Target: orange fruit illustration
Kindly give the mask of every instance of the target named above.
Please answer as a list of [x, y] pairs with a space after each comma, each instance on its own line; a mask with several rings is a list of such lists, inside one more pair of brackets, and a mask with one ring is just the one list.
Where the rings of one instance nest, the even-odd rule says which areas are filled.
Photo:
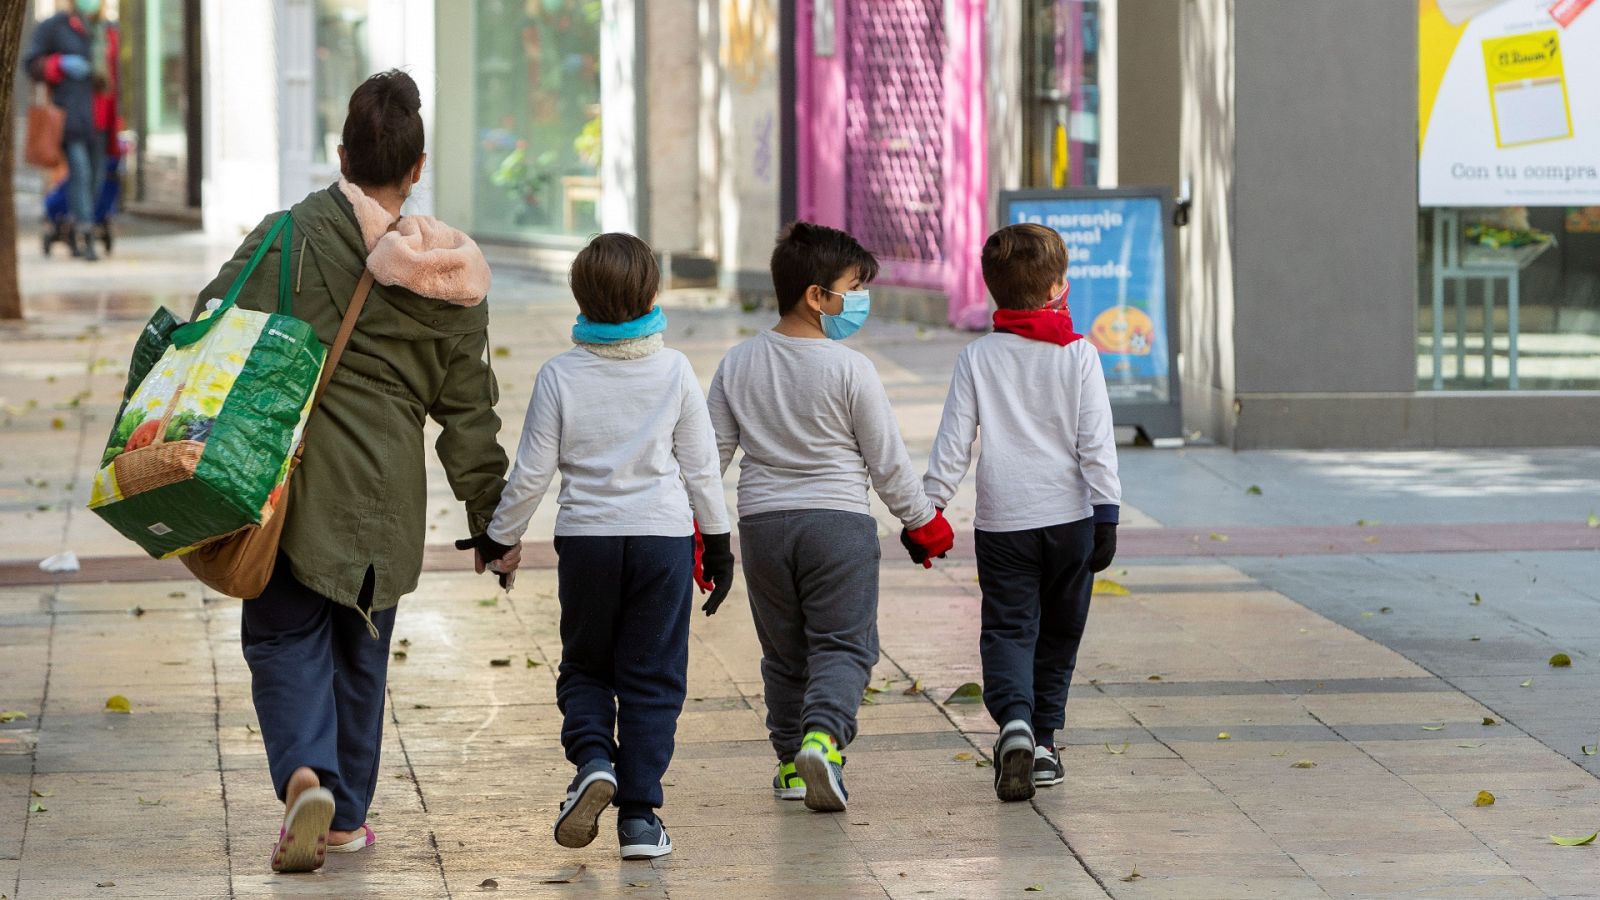
[[1151, 352], [1154, 341], [1154, 324], [1148, 315], [1138, 308], [1120, 305], [1106, 310], [1096, 317], [1088, 335], [1092, 343], [1102, 352], [1127, 355], [1147, 355]]

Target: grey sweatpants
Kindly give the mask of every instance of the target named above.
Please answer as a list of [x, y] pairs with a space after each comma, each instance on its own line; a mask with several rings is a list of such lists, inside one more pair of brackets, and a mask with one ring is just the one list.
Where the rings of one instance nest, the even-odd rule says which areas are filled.
[[761, 666], [770, 740], [780, 760], [793, 760], [806, 730], [819, 730], [832, 734], [842, 747], [854, 739], [857, 729], [856, 716], [879, 653], [877, 618], [880, 551], [875, 519], [865, 514], [828, 510], [790, 510], [757, 514], [740, 520], [740, 545], [747, 590], [763, 655]]

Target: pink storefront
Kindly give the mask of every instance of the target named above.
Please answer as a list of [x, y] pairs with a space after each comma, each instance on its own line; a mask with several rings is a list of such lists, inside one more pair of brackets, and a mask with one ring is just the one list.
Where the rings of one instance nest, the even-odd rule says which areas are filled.
[[986, 164], [987, 142], [984, 91], [983, 0], [797, 0], [795, 36], [796, 208], [799, 218], [847, 229], [878, 255], [884, 265], [879, 284], [940, 292], [948, 296], [948, 320], [959, 327], [985, 327], [989, 313], [978, 261], [989, 205]]

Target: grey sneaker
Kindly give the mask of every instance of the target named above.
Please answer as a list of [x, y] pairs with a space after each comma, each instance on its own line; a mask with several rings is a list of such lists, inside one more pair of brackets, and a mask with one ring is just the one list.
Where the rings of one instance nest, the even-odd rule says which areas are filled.
[[1003, 726], [993, 749], [995, 778], [994, 783], [996, 794], [1000, 800], [1008, 802], [1030, 800], [1035, 794], [1034, 774], [1035, 744], [1031, 724], [1020, 719], [1008, 722]]
[[670, 854], [673, 848], [669, 835], [660, 819], [653, 815], [649, 818], [629, 818], [619, 820], [617, 827], [621, 857], [625, 860], [644, 860], [656, 858]]
[[554, 825], [556, 842], [565, 848], [580, 848], [589, 845], [598, 835], [598, 819], [609, 805], [617, 790], [617, 782], [611, 762], [602, 759], [592, 761], [579, 770], [568, 791]]
[[1064, 782], [1064, 771], [1059, 748], [1041, 746], [1035, 746], [1033, 764], [1033, 780], [1035, 785], [1039, 787], [1055, 786]]

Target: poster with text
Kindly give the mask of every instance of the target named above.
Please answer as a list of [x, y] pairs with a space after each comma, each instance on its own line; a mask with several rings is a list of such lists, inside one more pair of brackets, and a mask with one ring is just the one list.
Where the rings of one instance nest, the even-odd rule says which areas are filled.
[[1098, 348], [1112, 404], [1169, 401], [1169, 348], [1166, 257], [1162, 200], [1153, 197], [1057, 197], [1010, 200], [1008, 224], [1031, 222], [1051, 227], [1061, 235], [1068, 249], [1069, 309], [1075, 328]]
[[1579, 206], [1600, 203], [1600, 3], [1595, 0], [1419, 0], [1419, 203], [1429, 207], [1494, 206]]

